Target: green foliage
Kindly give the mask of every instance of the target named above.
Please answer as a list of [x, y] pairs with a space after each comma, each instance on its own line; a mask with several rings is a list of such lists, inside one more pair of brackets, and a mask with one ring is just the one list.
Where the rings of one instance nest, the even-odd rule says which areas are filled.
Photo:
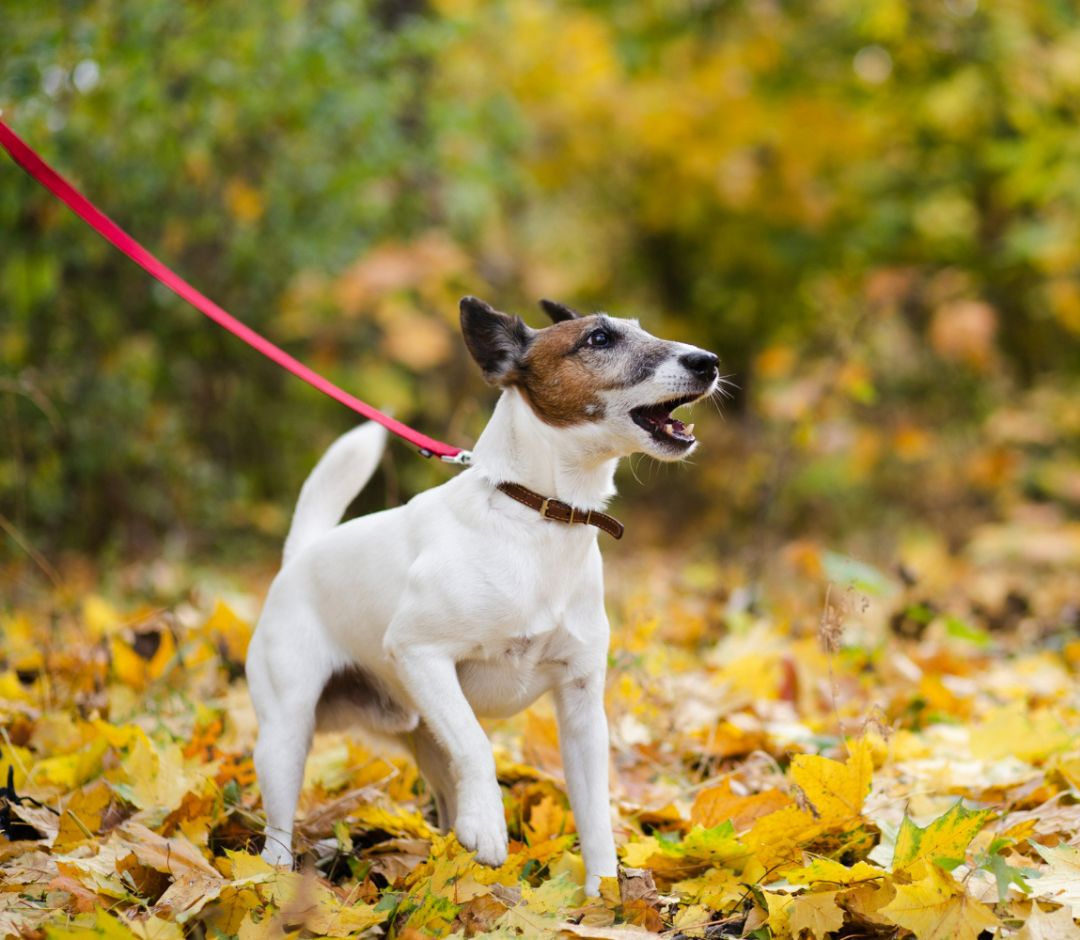
[[[274, 333], [360, 393], [383, 397], [354, 366], [366, 339], [354, 325], [320, 337], [318, 327], [328, 311], [305, 307], [299, 325], [283, 331], [291, 288], [308, 277], [339, 269], [381, 239], [404, 237], [429, 220], [427, 189], [434, 164], [422, 111], [428, 60], [440, 37], [434, 24], [352, 4], [307, 5], [285, 1], [255, 4], [76, 3], [48, 10], [35, 3], [6, 4], [0, 94], [8, 119], [95, 200], [196, 285], [253, 326]], [[227, 532], [253, 522], [249, 504], [293, 490], [313, 451], [349, 425], [349, 417], [212, 326], [103, 243], [6, 162], [0, 197], [0, 272], [5, 312], [0, 328], [6, 438], [0, 469], [4, 511], [47, 546], [71, 548], [99, 546], [111, 536], [126, 535], [132, 548], [173, 528]], [[279, 531], [281, 521], [270, 513], [265, 525]]]

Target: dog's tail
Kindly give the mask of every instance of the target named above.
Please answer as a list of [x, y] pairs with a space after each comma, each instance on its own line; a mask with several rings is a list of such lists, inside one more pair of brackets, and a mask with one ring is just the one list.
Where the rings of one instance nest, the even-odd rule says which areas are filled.
[[385, 446], [386, 429], [374, 422], [367, 422], [341, 436], [331, 445], [303, 484], [284, 548], [284, 563], [288, 561], [320, 536], [337, 525], [349, 504], [367, 483], [374, 472]]

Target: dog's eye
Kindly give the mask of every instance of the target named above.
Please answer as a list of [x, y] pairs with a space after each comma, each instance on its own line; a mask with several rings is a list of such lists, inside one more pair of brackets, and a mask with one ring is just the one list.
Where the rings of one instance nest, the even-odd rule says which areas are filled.
[[601, 348], [609, 346], [612, 340], [612, 336], [610, 332], [604, 329], [596, 329], [587, 337], [587, 345], [596, 348]]

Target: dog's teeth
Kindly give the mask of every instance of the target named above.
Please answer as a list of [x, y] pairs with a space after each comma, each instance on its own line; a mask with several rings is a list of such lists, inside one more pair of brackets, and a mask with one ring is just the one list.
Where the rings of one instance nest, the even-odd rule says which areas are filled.
[[694, 431], [695, 426], [694, 424], [690, 424], [685, 427], [685, 432], [687, 436], [692, 436]]
[[674, 430], [672, 422], [666, 422], [663, 427], [664, 432], [669, 436], [674, 436]]

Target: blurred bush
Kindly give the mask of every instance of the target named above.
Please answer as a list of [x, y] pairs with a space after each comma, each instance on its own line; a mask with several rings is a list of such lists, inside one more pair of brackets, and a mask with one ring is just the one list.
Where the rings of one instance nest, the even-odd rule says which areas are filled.
[[[489, 402], [456, 337], [456, 298], [468, 291], [525, 314], [541, 295], [639, 317], [654, 331], [717, 349], [739, 388], [726, 425], [705, 421], [701, 473], [656, 475], [652, 506], [665, 513], [709, 496], [707, 523], [835, 532], [904, 510], [933, 521], [946, 500], [959, 526], [1001, 511], [999, 492], [1056, 500], [1074, 513], [1076, 425], [1069, 416], [1080, 358], [1080, 16], [1069, 4], [835, 0], [825, 4], [677, 2], [658, 4], [433, 1], [189, 3], [75, 0], [52, 6], [8, 0], [0, 42], [0, 102], [6, 117], [63, 172], [208, 295], [347, 388], [438, 436], [466, 444], [480, 428]], [[0, 192], [0, 508], [9, 529], [40, 550], [152, 551], [170, 537], [204, 547], [267, 546], [282, 533], [294, 492], [317, 454], [353, 418], [211, 325], [115, 253], [7, 162]], [[1014, 440], [994, 437], [1009, 406], [1033, 416], [1052, 398], [1058, 414], [1029, 467]], [[371, 504], [404, 497], [447, 472], [395, 452]]]

